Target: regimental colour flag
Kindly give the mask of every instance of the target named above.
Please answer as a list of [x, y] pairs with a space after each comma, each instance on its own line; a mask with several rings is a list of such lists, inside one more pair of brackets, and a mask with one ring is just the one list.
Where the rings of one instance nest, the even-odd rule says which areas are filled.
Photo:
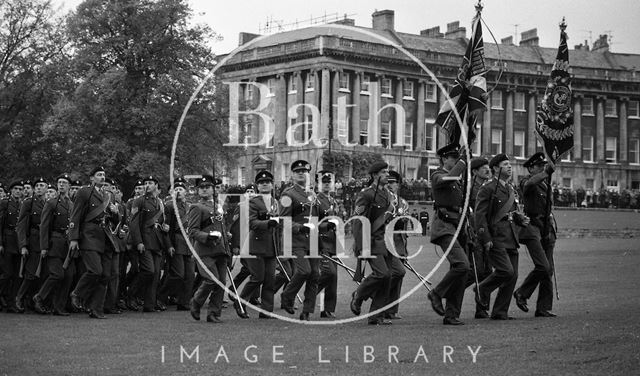
[[[482, 6], [476, 5], [476, 15], [472, 22], [472, 34], [456, 79], [449, 93], [450, 101], [445, 101], [442, 106], [437, 117], [436, 122], [447, 134], [449, 138], [449, 143], [459, 144], [462, 130], [467, 131], [467, 145], [471, 145], [476, 137], [475, 129], [478, 116], [486, 109], [487, 89], [485, 76], [486, 72], [481, 21]], [[455, 114], [455, 108], [464, 124], [460, 124]]]
[[569, 65], [569, 56], [567, 43], [566, 24], [563, 20], [560, 26], [560, 42], [557, 54], [543, 98], [537, 109], [535, 130], [537, 135], [541, 140], [547, 157], [554, 163], [574, 147], [574, 121], [572, 107], [571, 77], [568, 71]]

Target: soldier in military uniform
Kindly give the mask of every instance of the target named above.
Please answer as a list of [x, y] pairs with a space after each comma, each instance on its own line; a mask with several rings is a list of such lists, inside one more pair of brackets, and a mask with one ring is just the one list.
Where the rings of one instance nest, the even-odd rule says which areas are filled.
[[[139, 272], [139, 253], [134, 245], [132, 245], [132, 241], [130, 228], [132, 215], [132, 209], [134, 201], [145, 193], [145, 185], [141, 178], [135, 181], [133, 197], [128, 200], [125, 205], [125, 211], [127, 216], [125, 224], [129, 230], [125, 238], [126, 248], [125, 256], [126, 260], [125, 263], [130, 266], [123, 279], [121, 293], [122, 298], [125, 299], [127, 308], [133, 311], [137, 311], [141, 308], [137, 302], [138, 295], [133, 293], [132, 284], [134, 280]], [[131, 292], [135, 298], [129, 299], [128, 297]]]
[[57, 190], [57, 186], [49, 184], [46, 191], [45, 196], [45, 201], [56, 198], [58, 194]]
[[143, 179], [145, 186], [145, 194], [135, 199], [132, 205], [132, 216], [130, 226], [130, 231], [132, 243], [138, 252], [139, 272], [132, 283], [129, 292], [129, 301], [138, 294], [144, 297], [143, 312], [153, 312], [161, 310], [156, 303], [156, 297], [158, 285], [160, 278], [162, 255], [163, 251], [169, 248], [167, 236], [169, 226], [165, 218], [164, 205], [162, 201], [158, 196], [158, 180], [153, 176], [149, 176]]
[[535, 154], [522, 165], [529, 170], [530, 175], [520, 181], [520, 185], [524, 202], [524, 212], [530, 219], [529, 225], [521, 230], [519, 234], [520, 242], [526, 245], [534, 265], [534, 268], [525, 279], [521, 286], [514, 293], [515, 300], [518, 307], [525, 312], [529, 312], [526, 300], [530, 298], [534, 290], [538, 287], [538, 295], [535, 314], [536, 317], [556, 317], [551, 311], [553, 302], [553, 285], [552, 278], [554, 270], [553, 259], [553, 254], [556, 238], [554, 223], [555, 223], [551, 210], [553, 197], [548, 194], [548, 179], [554, 171], [554, 167], [545, 160], [544, 154], [540, 152]]
[[[224, 287], [226, 280], [227, 269], [231, 258], [231, 253], [227, 239], [223, 218], [222, 208], [217, 206], [214, 200], [214, 186], [221, 184], [220, 180], [204, 174], [196, 183], [200, 200], [189, 208], [188, 217], [188, 233], [194, 243], [194, 247], [205, 268], [198, 262], [198, 269], [202, 278], [201, 282], [190, 303], [190, 314], [196, 320], [200, 320], [200, 311], [205, 302], [209, 298], [207, 322], [222, 323], [221, 316]], [[209, 273], [213, 275], [217, 282], [211, 277]]]
[[427, 231], [429, 227], [429, 214], [426, 208], [422, 208], [420, 212], [419, 213], [419, 220], [421, 224], [422, 228], [422, 236], [426, 236], [427, 235]]
[[159, 293], [159, 300], [165, 305], [169, 296], [173, 296], [177, 298], [177, 311], [183, 311], [189, 310], [189, 301], [191, 297], [195, 275], [195, 264], [185, 238], [179, 225], [180, 220], [186, 233], [188, 229], [188, 218], [187, 216], [189, 205], [186, 201], [186, 196], [187, 190], [186, 181], [182, 178], [178, 178], [174, 180], [173, 191], [173, 202], [165, 202], [165, 216], [169, 225], [169, 235], [168, 239], [169, 243], [168, 256], [169, 270]]
[[[396, 301], [400, 298], [402, 283], [406, 272], [403, 264], [398, 256], [404, 258], [408, 256], [407, 243], [407, 234], [393, 234], [393, 240], [397, 256], [392, 254], [390, 266], [390, 285], [388, 302], [392, 302]], [[409, 207], [408, 203], [403, 198], [399, 196], [399, 187], [402, 182], [402, 178], [398, 172], [394, 171], [389, 171], [388, 184], [387, 186], [391, 194], [392, 200], [393, 212], [390, 220], [397, 216], [402, 216], [409, 215], [408, 211]], [[395, 304], [385, 312], [385, 317], [389, 319], [402, 319], [398, 312], [399, 308], [399, 304]], [[408, 227], [408, 219], [401, 219], [396, 222], [393, 230], [407, 231]]]
[[480, 189], [476, 199], [475, 222], [477, 236], [487, 252], [491, 266], [494, 268], [493, 272], [478, 285], [479, 304], [488, 308], [490, 295], [494, 290], [499, 289], [491, 313], [491, 320], [505, 320], [512, 319], [508, 314], [511, 297], [517, 280], [518, 270], [518, 231], [517, 226], [527, 225], [529, 220], [526, 216], [518, 212], [517, 194], [513, 186], [508, 182], [512, 175], [512, 169], [508, 157], [504, 154], [498, 154], [491, 159], [489, 165], [493, 172], [494, 178], [485, 183]]
[[[380, 309], [388, 303], [389, 290], [393, 257], [386, 247], [384, 237], [388, 218], [386, 213], [391, 211], [393, 198], [386, 187], [389, 173], [387, 162], [374, 162], [368, 170], [370, 177], [369, 186], [361, 190], [357, 196], [355, 203], [354, 216], [365, 216], [371, 224], [370, 228], [371, 246], [371, 257], [366, 259], [371, 267], [372, 271], [352, 294], [350, 309], [356, 315], [361, 314], [361, 306], [364, 300], [372, 298], [370, 312]], [[362, 256], [362, 225], [360, 221], [354, 221], [353, 230], [355, 244], [354, 251], [357, 257]], [[391, 321], [384, 318], [384, 313], [379, 313], [367, 319], [370, 325], [390, 325]], [[355, 274], [361, 274], [359, 265]]]
[[[260, 304], [262, 309], [273, 313], [274, 303], [275, 267], [278, 254], [278, 221], [272, 217], [277, 216], [279, 211], [277, 202], [272, 194], [273, 186], [273, 175], [267, 171], [260, 171], [254, 179], [258, 189], [258, 194], [249, 200], [249, 254], [253, 257], [244, 259], [250, 272], [250, 277], [240, 295], [241, 299], [248, 300], [255, 296], [260, 294]], [[236, 300], [234, 307], [241, 318], [248, 318], [246, 311], [240, 310], [240, 303]], [[258, 318], [269, 318], [270, 316], [261, 313]]]
[[23, 189], [24, 187], [23, 194], [23, 200], [25, 200], [32, 197], [34, 189], [32, 188], [34, 187], [32, 181], [28, 179], [23, 181]]
[[118, 222], [119, 214], [115, 205], [111, 203], [109, 194], [102, 190], [105, 180], [105, 171], [103, 167], [96, 167], [90, 172], [91, 185], [82, 188], [77, 192], [72, 211], [69, 226], [70, 253], [75, 253], [79, 251], [86, 270], [82, 275], [75, 288], [70, 295], [72, 305], [75, 310], [87, 309], [90, 318], [101, 319], [105, 318], [103, 310], [107, 289], [107, 284], [110, 279], [112, 255], [114, 251], [113, 246], [108, 237], [108, 222]]
[[23, 190], [23, 183], [19, 180], [15, 180], [9, 186], [10, 196], [0, 202], [0, 295], [4, 297], [4, 302], [7, 306], [7, 312], [12, 312], [16, 313], [21, 311], [15, 305], [17, 291], [21, 281], [18, 277], [20, 262], [20, 250], [16, 228], [18, 221]]
[[118, 221], [109, 222], [106, 234], [113, 251], [110, 266], [110, 278], [107, 287], [107, 292], [104, 305], [104, 312], [107, 314], [120, 314], [123, 312], [117, 307], [118, 299], [118, 295], [120, 280], [120, 256], [125, 249], [121, 247], [120, 238], [120, 231], [125, 213], [122, 204], [118, 200], [116, 196], [119, 189], [115, 180], [110, 178], [105, 181], [103, 190], [108, 194], [110, 203], [114, 205], [118, 214]]
[[[467, 216], [468, 224], [467, 254], [471, 264], [472, 271], [469, 275], [466, 282], [466, 288], [476, 283], [476, 275], [480, 282], [491, 273], [491, 267], [486, 256], [483, 246], [478, 239], [475, 233], [475, 228], [473, 211], [475, 210], [476, 198], [479, 190], [483, 184], [491, 178], [491, 170], [488, 165], [489, 161], [482, 157], [472, 158], [471, 164], [472, 180], [469, 201], [469, 215]], [[480, 304], [476, 303], [475, 319], [481, 319], [488, 318], [489, 315], [485, 307]]]
[[294, 299], [304, 283], [305, 286], [303, 310], [300, 316], [301, 320], [309, 320], [309, 315], [314, 312], [315, 308], [319, 276], [319, 258], [305, 258], [310, 253], [310, 233], [313, 226], [309, 224], [311, 216], [317, 216], [317, 205], [314, 193], [305, 189], [306, 185], [310, 183], [309, 177], [310, 167], [309, 163], [303, 160], [296, 160], [291, 166], [293, 185], [282, 191], [280, 216], [292, 218], [292, 228], [283, 230], [292, 232], [293, 275], [291, 275], [291, 280], [284, 289], [281, 296], [282, 307], [290, 314], [294, 314]]
[[63, 316], [69, 315], [65, 307], [75, 271], [73, 263], [65, 270], [63, 264], [68, 252], [68, 238], [69, 220], [73, 205], [68, 195], [68, 191], [72, 180], [68, 174], [62, 174], [56, 178], [59, 197], [47, 201], [42, 212], [40, 232], [40, 241], [41, 257], [45, 259], [48, 276], [42, 285], [38, 293], [33, 296], [35, 311], [42, 314], [48, 313], [48, 309], [44, 306], [44, 301], [53, 293], [52, 305], [54, 315]]
[[16, 229], [21, 255], [25, 258], [24, 277], [16, 296], [16, 306], [18, 310], [24, 312], [24, 300], [27, 295], [36, 291], [32, 291], [38, 288], [38, 281], [39, 277], [35, 274], [41, 259], [39, 231], [42, 211], [45, 203], [45, 196], [48, 186], [47, 182], [42, 177], [34, 181], [34, 195], [22, 202], [18, 222]]
[[[444, 250], [451, 248], [447, 258], [450, 264], [450, 268], [441, 281], [428, 295], [434, 311], [444, 317], [443, 324], [448, 325], [463, 325], [463, 322], [459, 320], [467, 276], [471, 269], [464, 246], [466, 246], [464, 236], [455, 233], [462, 214], [465, 193], [463, 189], [464, 172], [466, 168], [466, 155], [461, 155], [458, 144], [450, 144], [437, 151], [440, 161], [440, 167], [431, 174], [432, 191], [435, 211], [431, 231], [431, 242], [438, 245]], [[443, 306], [442, 298], [446, 298], [446, 310]]]
[[[318, 293], [324, 290], [324, 310], [320, 313], [320, 317], [325, 318], [335, 318], [335, 313], [337, 301], [337, 288], [338, 282], [337, 267], [335, 263], [328, 259], [324, 258], [320, 260], [320, 276], [318, 284]], [[319, 222], [329, 216], [339, 216], [339, 206], [336, 200], [330, 195], [333, 189], [332, 184], [335, 179], [334, 174], [330, 171], [325, 170], [318, 172], [321, 181], [320, 192], [317, 193]], [[336, 257], [336, 240], [335, 223], [324, 221], [319, 226], [319, 250], [321, 255], [326, 255], [326, 257]]]
[[80, 180], [73, 180], [71, 184], [69, 190], [69, 194], [68, 194], [71, 201], [74, 201], [78, 190], [81, 188], [82, 188], [82, 184]]

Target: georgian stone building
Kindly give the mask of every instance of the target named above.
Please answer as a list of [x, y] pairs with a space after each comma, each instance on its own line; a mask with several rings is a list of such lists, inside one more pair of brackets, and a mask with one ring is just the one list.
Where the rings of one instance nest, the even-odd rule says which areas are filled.
[[[322, 152], [330, 148], [333, 153], [373, 152], [382, 154], [392, 167], [410, 178], [428, 178], [429, 172], [439, 164], [434, 152], [447, 141], [433, 123], [445, 98], [441, 89], [410, 57], [377, 37], [382, 37], [401, 46], [426, 65], [445, 86], [454, 80], [467, 44], [467, 30], [457, 22], [450, 23], [443, 34], [438, 27], [411, 34], [394, 31], [394, 11], [384, 10], [373, 13], [371, 28], [357, 27], [348, 18], [338, 23], [283, 32], [261, 39], [231, 58], [219, 72], [226, 82], [257, 82], [265, 85], [262, 99], [258, 86], [242, 83], [238, 100], [240, 110], [250, 110], [260, 106], [262, 115], [248, 113], [239, 117], [241, 126], [247, 133], [247, 141], [256, 142], [269, 127], [264, 119], [272, 119], [274, 137], [267, 146], [247, 147], [238, 168], [227, 172], [231, 182], [249, 183], [258, 169], [271, 169], [277, 180], [286, 180], [289, 173], [289, 163], [297, 159], [305, 159], [322, 167]], [[606, 36], [602, 36], [593, 46], [581, 45], [570, 51], [575, 123], [575, 148], [559, 165], [554, 180], [560, 185], [575, 188], [598, 189], [604, 186], [610, 189], [640, 189], [640, 55], [609, 52]], [[491, 70], [487, 75], [487, 86], [493, 90], [474, 145], [474, 155], [492, 155], [502, 151], [515, 158], [515, 178], [527, 174], [522, 165], [526, 158], [541, 148], [534, 135], [535, 109], [542, 97], [558, 46], [539, 47], [535, 28], [523, 33], [519, 45], [514, 45], [511, 38], [505, 38], [497, 46], [484, 36], [486, 64]], [[294, 145], [287, 141], [288, 129], [299, 123], [292, 135], [298, 140], [308, 140], [312, 136], [323, 142], [323, 147], [311, 142], [304, 146]], [[240, 46], [258, 35], [240, 33]], [[350, 176], [350, 171], [339, 171], [344, 176]], [[497, 82], [501, 65], [504, 71]]]

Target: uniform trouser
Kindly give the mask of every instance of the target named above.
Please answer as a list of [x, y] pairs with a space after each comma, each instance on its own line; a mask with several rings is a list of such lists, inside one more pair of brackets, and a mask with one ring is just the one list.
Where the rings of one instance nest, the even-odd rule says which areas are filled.
[[[373, 271], [367, 277], [363, 279], [356, 291], [355, 296], [356, 302], [361, 303], [368, 298], [372, 298], [372, 302], [370, 308], [370, 313], [382, 307], [388, 303], [389, 289], [391, 274], [392, 255], [388, 251], [386, 255], [373, 255], [367, 260]], [[375, 317], [382, 317], [385, 313], [380, 313]]]
[[221, 315], [223, 296], [224, 298], [224, 291], [223, 287], [226, 283], [227, 266], [228, 256], [221, 255], [216, 257], [206, 256], [200, 257], [206, 267], [220, 283], [220, 285], [214, 281], [206, 270], [198, 263], [198, 269], [202, 279], [198, 288], [193, 297], [193, 302], [197, 308], [201, 308], [209, 297], [208, 313], [218, 317]]
[[71, 288], [75, 271], [75, 264], [71, 262], [66, 271], [63, 267], [64, 259], [57, 257], [46, 257], [46, 266], [48, 270], [48, 276], [42, 285], [37, 295], [43, 300], [46, 300], [52, 292], [54, 295], [52, 301], [54, 310], [61, 312], [65, 310], [67, 300], [70, 288]]
[[[468, 254], [468, 258], [470, 262], [471, 267], [471, 271], [468, 275], [465, 286], [465, 289], [472, 285], [475, 285], [476, 281], [476, 274], [477, 272], [478, 283], [482, 281], [491, 274], [491, 268], [488, 260], [487, 253], [482, 248], [479, 244], [474, 250], [469, 250]], [[484, 310], [480, 305], [476, 303], [476, 313]]]
[[275, 257], [259, 257], [245, 259], [250, 273], [249, 281], [247, 282], [240, 295], [241, 298], [248, 301], [255, 296], [260, 295], [261, 299], [261, 308], [269, 312], [273, 312], [274, 301], [275, 269], [276, 261]]
[[491, 294], [495, 289], [499, 288], [490, 317], [508, 317], [508, 312], [511, 299], [518, 277], [518, 253], [517, 249], [492, 248], [488, 254], [490, 263], [494, 270], [491, 274], [480, 283], [479, 288], [480, 297], [483, 302], [488, 302]]
[[111, 274], [108, 283], [107, 288], [107, 292], [104, 305], [105, 309], [113, 310], [116, 308], [116, 304], [118, 300], [118, 295], [120, 280], [120, 262], [121, 254], [114, 251], [110, 266], [111, 270]]
[[288, 283], [289, 279], [292, 275], [293, 267], [292, 259], [279, 259], [279, 263], [276, 259], [276, 268], [277, 272], [275, 281], [274, 292], [275, 293]]
[[426, 236], [427, 233], [428, 221], [420, 221], [422, 228], [422, 236]]
[[159, 290], [158, 299], [165, 303], [170, 295], [176, 297], [179, 305], [187, 305], [192, 293], [194, 278], [194, 263], [190, 254], [185, 255], [181, 254], [175, 254], [167, 259], [169, 268], [167, 276], [165, 277], [162, 285]]
[[[447, 257], [450, 264], [450, 268], [440, 282], [433, 290], [439, 296], [446, 299], [445, 317], [450, 318], [459, 318], [461, 310], [467, 276], [471, 271], [468, 259], [465, 251], [456, 238]], [[453, 239], [453, 235], [446, 235], [439, 238], [436, 242], [443, 250], [446, 250]]]
[[139, 272], [139, 253], [136, 249], [126, 250], [127, 259], [130, 265], [129, 270], [126, 274], [124, 281], [125, 286], [124, 287], [128, 292], [128, 296], [138, 297], [138, 292], [132, 290], [133, 283], [137, 276]]
[[18, 277], [18, 268], [19, 270], [21, 256], [18, 254], [8, 253], [6, 250], [0, 257], [0, 267], [1, 271], [0, 276], [0, 295], [3, 295], [6, 299], [7, 303], [12, 307], [15, 303], [15, 298], [21, 281]]
[[[22, 300], [29, 293], [33, 293], [33, 290], [38, 288], [39, 278], [35, 276], [38, 265], [40, 261], [40, 252], [30, 251], [27, 257], [25, 264], [22, 282], [15, 298]], [[41, 270], [42, 272], [42, 265]]]
[[89, 251], [82, 251], [82, 257], [86, 270], [80, 278], [76, 287], [72, 294], [79, 296], [84, 302], [85, 307], [96, 311], [99, 313], [103, 313], [104, 302], [106, 297], [107, 285], [110, 278], [111, 268], [111, 261], [113, 252], [110, 250], [105, 252]]
[[324, 258], [320, 260], [320, 277], [318, 283], [318, 293], [324, 290], [324, 312], [335, 312], [337, 301], [337, 283], [338, 279], [337, 274], [337, 265], [330, 260]]
[[548, 311], [552, 310], [553, 298], [553, 282], [552, 278], [554, 273], [553, 254], [555, 243], [555, 237], [551, 234], [550, 237], [540, 240], [534, 239], [522, 240], [527, 248], [535, 268], [528, 274], [518, 291], [526, 299], [530, 298], [536, 288], [539, 284], [538, 297], [536, 307], [537, 311]]
[[[239, 288], [242, 283], [248, 278], [250, 277], [251, 273], [247, 265], [247, 259], [241, 257], [240, 262], [241, 266], [240, 270], [237, 275], [233, 278], [233, 285], [235, 285], [237, 289], [238, 288]], [[229, 295], [230, 300], [235, 300], [234, 296]], [[233, 289], [232, 285], [228, 288], [233, 291]]]
[[[402, 284], [406, 271], [400, 259], [392, 255], [389, 266], [390, 272], [389, 293], [388, 300], [387, 304], [391, 302], [397, 301], [400, 297]], [[395, 304], [385, 312], [391, 314], [397, 314], [399, 309], [399, 304]]]
[[154, 251], [145, 249], [143, 252], [138, 254], [139, 271], [134, 279], [130, 288], [130, 296], [137, 294], [142, 296], [144, 301], [143, 309], [154, 309], [156, 304], [156, 296], [158, 284], [160, 276], [161, 260], [161, 253]]
[[316, 299], [318, 287], [319, 273], [319, 258], [305, 258], [307, 251], [303, 249], [293, 250], [293, 273], [291, 280], [283, 290], [281, 299], [284, 305], [293, 307], [296, 295], [305, 283], [303, 313], [313, 313], [315, 310]]

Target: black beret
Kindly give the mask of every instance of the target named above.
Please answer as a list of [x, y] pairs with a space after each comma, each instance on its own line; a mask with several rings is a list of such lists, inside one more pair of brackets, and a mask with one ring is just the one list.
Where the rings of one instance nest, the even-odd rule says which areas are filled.
[[72, 187], [80, 187], [82, 186], [82, 182], [79, 180], [74, 180], [76, 181], [72, 181], [71, 184]]
[[334, 173], [328, 170], [320, 170], [316, 175], [316, 180], [318, 180], [318, 175], [320, 178], [320, 179], [323, 183], [330, 182], [331, 182], [334, 177]]
[[142, 179], [143, 183], [147, 181], [152, 181], [158, 184], [158, 179], [152, 175], [150, 175]]
[[440, 157], [445, 157], [450, 156], [459, 157], [459, 145], [454, 143], [453, 144], [449, 144], [437, 150], [436, 154]]
[[56, 178], [56, 182], [61, 179], [67, 180], [70, 184], [72, 183], [72, 179], [71, 178], [68, 174], [64, 173], [63, 173]]
[[99, 167], [94, 167], [91, 171], [89, 175], [89, 176], [93, 176], [98, 172], [105, 172], [105, 169], [101, 166], [97, 166]]
[[258, 173], [255, 177], [254, 182], [257, 183], [261, 182], [262, 181], [273, 181], [273, 175], [268, 171], [264, 171], [265, 170], [258, 172]]
[[219, 178], [214, 178], [214, 185], [216, 185], [217, 186], [222, 184], [222, 180]]
[[402, 179], [400, 175], [397, 171], [391, 170], [389, 173], [388, 182], [391, 183], [401, 183], [402, 181]]
[[53, 190], [57, 191], [57, 187], [53, 185], [49, 184], [47, 188], [49, 191], [49, 189], [53, 189]]
[[209, 175], [202, 175], [202, 177], [197, 179], [196, 181], [196, 185], [197, 187], [204, 186], [215, 185], [213, 176]]
[[489, 167], [492, 168], [496, 166], [503, 161], [508, 160], [509, 160], [508, 156], [506, 154], [502, 153], [501, 153], [494, 156], [489, 163]]
[[543, 152], [538, 152], [533, 155], [526, 161], [524, 162], [523, 167], [528, 168], [528, 167], [532, 167], [538, 164], [543, 164], [547, 163], [545, 156]]
[[31, 180], [27, 179], [28, 180], [25, 180], [21, 182], [24, 187], [24, 185], [28, 185], [32, 187], [33, 187], [33, 184]]
[[40, 177], [34, 181], [33, 184], [34, 186], [39, 183], [43, 183], [48, 185], [47, 181], [42, 177]]
[[375, 174], [384, 169], [388, 167], [388, 165], [386, 162], [382, 161], [377, 161], [379, 162], [375, 162], [369, 167], [368, 172], [370, 174]]
[[248, 184], [245, 188], [245, 192], [250, 189], [254, 191], [254, 192], [257, 191], [255, 184], [252, 183]]
[[18, 186], [22, 186], [24, 185], [23, 181], [19, 180], [13, 180], [9, 186], [9, 190], [11, 190], [15, 187]]
[[173, 188], [181, 187], [182, 188], [186, 189], [187, 184], [185, 179], [181, 177], [179, 177], [174, 180]]
[[311, 170], [311, 166], [310, 165], [307, 161], [303, 160], [297, 160], [291, 164], [291, 171], [295, 171], [301, 169], [305, 169], [303, 170], [309, 171]]
[[110, 178], [106, 179], [105, 178], [105, 183], [107, 183], [113, 186], [116, 186], [117, 185], [115, 180]]
[[144, 186], [145, 185], [143, 180], [142, 179], [138, 179], [135, 184], [135, 187], [142, 186]]
[[482, 157], [476, 157], [471, 160], [471, 170], [473, 170], [483, 166], [489, 164], [489, 162], [486, 158]]

